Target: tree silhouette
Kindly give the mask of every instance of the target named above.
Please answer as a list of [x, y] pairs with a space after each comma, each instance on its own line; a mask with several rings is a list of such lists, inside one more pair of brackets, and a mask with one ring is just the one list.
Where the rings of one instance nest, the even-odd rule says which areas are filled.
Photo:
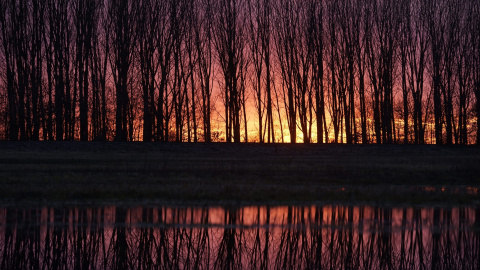
[[[2, 124], [0, 139], [17, 140], [78, 140], [211, 141], [216, 138], [234, 142], [247, 141], [250, 133], [255, 130], [259, 142], [300, 141], [306, 142], [471, 144], [480, 142], [478, 119], [480, 115], [479, 33], [478, 24], [479, 4], [473, 0], [466, 1], [461, 5], [452, 0], [437, 0], [426, 3], [418, 0], [386, 1], [381, 0], [353, 1], [310, 0], [306, 1], [200, 0], [165, 1], [153, 0], [132, 1], [24, 0], [2, 0], [0, 4], [0, 88]], [[248, 123], [254, 117], [256, 125]]]

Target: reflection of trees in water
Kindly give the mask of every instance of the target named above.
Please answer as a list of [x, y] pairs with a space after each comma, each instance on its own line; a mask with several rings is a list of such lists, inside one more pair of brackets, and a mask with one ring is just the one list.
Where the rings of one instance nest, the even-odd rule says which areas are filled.
[[[214, 265], [214, 269], [241, 269], [241, 252], [243, 245], [241, 239], [244, 231], [240, 228], [237, 229], [236, 224], [242, 224], [240, 216], [238, 218], [239, 212], [235, 209], [229, 208], [225, 210], [224, 225], [226, 226], [223, 230], [223, 234], [221, 238], [219, 246], [217, 250], [217, 254]], [[239, 223], [237, 223], [237, 219], [240, 218]]]
[[24, 209], [12, 208], [0, 209], [0, 269], [91, 269], [95, 268], [116, 269], [150, 269], [154, 268], [181, 269], [305, 269], [331, 268], [357, 269], [477, 269], [480, 265], [480, 208], [435, 208], [431, 209], [362, 207], [347, 206], [299, 207], [284, 207], [206, 208], [136, 208], [130, 209], [118, 207], [92, 208], [40, 208]]

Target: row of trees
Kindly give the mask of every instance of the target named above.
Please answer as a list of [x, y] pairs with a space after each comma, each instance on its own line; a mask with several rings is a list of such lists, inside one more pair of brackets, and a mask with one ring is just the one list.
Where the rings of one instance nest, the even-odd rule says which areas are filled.
[[308, 0], [304, 1], [240, 0], [0, 0], [0, 60], [1, 137], [10, 140], [78, 140], [210, 141], [222, 138], [228, 142], [250, 141], [249, 132], [255, 130], [255, 140], [261, 142], [281, 142], [412, 143], [463, 144], [480, 142], [480, 58], [480, 2], [472, 0], [464, 1], [461, 6], [455, 0], [365, 0]]

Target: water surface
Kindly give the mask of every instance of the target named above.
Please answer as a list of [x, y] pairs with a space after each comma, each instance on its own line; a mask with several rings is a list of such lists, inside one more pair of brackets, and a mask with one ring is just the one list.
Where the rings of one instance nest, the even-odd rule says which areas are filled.
[[480, 207], [388, 207], [321, 205], [317, 206], [182, 207], [178, 206], [125, 207], [121, 206], [83, 207], [0, 207], [0, 269], [9, 269], [191, 269], [347, 269], [478, 269], [480, 265]]

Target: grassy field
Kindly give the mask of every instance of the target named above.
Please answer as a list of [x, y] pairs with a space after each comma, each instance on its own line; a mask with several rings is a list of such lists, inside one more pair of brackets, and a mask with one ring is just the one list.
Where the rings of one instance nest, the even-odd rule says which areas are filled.
[[480, 148], [473, 146], [360, 145], [250, 144], [161, 143], [39, 142], [0, 142], [0, 204], [33, 203], [129, 203], [247, 204], [324, 203], [360, 204], [480, 204]]

